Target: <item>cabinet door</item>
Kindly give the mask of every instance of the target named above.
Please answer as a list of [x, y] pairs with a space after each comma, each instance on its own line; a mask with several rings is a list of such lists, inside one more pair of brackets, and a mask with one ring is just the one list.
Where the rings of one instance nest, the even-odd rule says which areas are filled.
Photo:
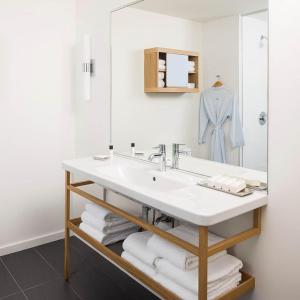
[[186, 55], [172, 54], [167, 54], [167, 67], [166, 86], [169, 87], [187, 87], [188, 85], [188, 56]]

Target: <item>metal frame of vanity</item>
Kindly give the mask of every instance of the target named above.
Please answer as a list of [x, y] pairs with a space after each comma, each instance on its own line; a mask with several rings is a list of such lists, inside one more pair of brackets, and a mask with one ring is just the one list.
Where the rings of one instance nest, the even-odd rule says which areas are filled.
[[[193, 245], [138, 218], [100, 199], [81, 189], [80, 187], [93, 184], [95, 183], [89, 180], [73, 183], [71, 183], [71, 173], [67, 170], [65, 173], [65, 243], [64, 266], [64, 277], [67, 281], [69, 277], [70, 259], [70, 230], [90, 245], [102, 253], [104, 256], [112, 261], [163, 298], [173, 300], [181, 299], [177, 295], [170, 291], [135, 267], [130, 263], [108, 248], [81, 230], [79, 226], [81, 219], [70, 219], [71, 192], [76, 194], [102, 207], [123, 218], [124, 218], [146, 230], [154, 233], [199, 257], [199, 286], [198, 299], [207, 300], [207, 279], [208, 257], [226, 249], [230, 248], [237, 244], [261, 233], [261, 208], [258, 208], [253, 211], [253, 227], [247, 230], [233, 236], [225, 239], [218, 243], [208, 247], [208, 226], [199, 226], [199, 248]], [[255, 278], [245, 272], [242, 272], [242, 281], [237, 287], [217, 298], [216, 300], [228, 300], [235, 299], [244, 294], [255, 287]]]

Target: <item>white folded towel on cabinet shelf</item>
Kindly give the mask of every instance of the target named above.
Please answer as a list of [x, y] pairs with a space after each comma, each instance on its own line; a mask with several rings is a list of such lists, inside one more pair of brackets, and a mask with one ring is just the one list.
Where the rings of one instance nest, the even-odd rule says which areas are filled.
[[[174, 266], [166, 260], [159, 257], [152, 252], [147, 246], [147, 242], [151, 237], [152, 233], [148, 232], [139, 232], [131, 235], [125, 240], [123, 244], [124, 251], [121, 256], [140, 270], [176, 294], [183, 299], [197, 299], [198, 285], [198, 268], [190, 271], [183, 271]], [[238, 259], [226, 254], [218, 258], [217, 258], [208, 264], [208, 299], [212, 300], [224, 293], [238, 286], [241, 279], [241, 274], [239, 270], [242, 266], [242, 262]]]
[[107, 222], [107, 225], [119, 225], [127, 222], [129, 221], [125, 219], [118, 216], [114, 214], [110, 211], [104, 208], [94, 204], [88, 203], [85, 206], [85, 211], [86, 211], [93, 216], [98, 219], [103, 221]]
[[126, 251], [123, 251], [121, 255], [121, 257], [128, 261], [129, 262], [141, 271], [145, 273], [147, 275], [153, 278], [155, 277], [156, 273], [155, 269], [146, 264], [142, 261], [130, 253]]
[[[154, 234], [148, 241], [147, 246], [158, 256], [167, 259], [171, 263], [183, 270], [190, 270], [198, 267], [198, 257], [184, 249]], [[200, 245], [199, 244], [199, 233], [197, 227], [184, 225], [181, 225], [172, 229], [168, 230], [168, 232], [196, 246]], [[224, 239], [212, 233], [208, 233], [208, 242], [209, 246], [214, 244], [223, 240]], [[208, 260], [210, 262], [217, 258], [226, 254], [226, 251], [223, 251], [209, 257]]]
[[[160, 274], [156, 275], [155, 280], [168, 289], [172, 291], [176, 294], [181, 298], [185, 300], [198, 300], [198, 295], [176, 283], [164, 276]], [[238, 286], [239, 283], [233, 283], [231, 284], [223, 287], [217, 290], [211, 291], [208, 290], [208, 292], [207, 296], [208, 300], [213, 300], [225, 293]]]
[[88, 212], [84, 211], [81, 216], [81, 218], [82, 222], [100, 231], [105, 234], [110, 234], [115, 233], [126, 230], [136, 228], [137, 231], [138, 227], [138, 226], [125, 220], [119, 220], [123, 222], [122, 223], [114, 222], [106, 222], [102, 219], [99, 219], [95, 217]]
[[81, 223], [79, 227], [80, 229], [102, 244], [107, 245], [126, 239], [129, 235], [137, 231], [137, 229], [135, 228], [128, 229], [120, 232], [109, 234], [105, 234], [102, 232], [84, 223]]
[[133, 255], [137, 258], [142, 261], [149, 266], [153, 267], [154, 266], [154, 262], [157, 257], [157, 255], [150, 250], [147, 246], [147, 241], [151, 238], [152, 234], [153, 233], [146, 231], [142, 231], [144, 232], [139, 232], [131, 234], [123, 243], [123, 249], [127, 252]]
[[[232, 279], [235, 283], [241, 281], [241, 275], [239, 271], [243, 266], [242, 262], [238, 259], [230, 255], [226, 254], [218, 258], [213, 261], [208, 263], [208, 289], [211, 290], [222, 287], [224, 285], [232, 284]], [[165, 276], [176, 283], [188, 289], [197, 294], [198, 290], [198, 268], [193, 270], [185, 271], [176, 267], [165, 259], [157, 259], [155, 262], [156, 269], [160, 274]], [[229, 283], [225, 282], [229, 279]]]

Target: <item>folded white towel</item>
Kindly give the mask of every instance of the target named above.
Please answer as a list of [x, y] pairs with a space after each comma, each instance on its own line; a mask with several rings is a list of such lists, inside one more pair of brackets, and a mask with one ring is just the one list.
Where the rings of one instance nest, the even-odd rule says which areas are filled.
[[127, 252], [133, 255], [141, 261], [146, 264], [152, 267], [154, 267], [154, 262], [157, 257], [157, 255], [152, 252], [147, 246], [148, 241], [152, 235], [152, 233], [147, 231], [143, 231], [145, 232], [138, 232], [134, 233], [127, 237], [125, 241], [123, 243], [123, 249]]
[[[118, 224], [119, 221], [123, 222], [123, 220], [107, 222], [104, 221], [95, 217], [88, 212], [84, 211], [81, 216], [81, 218], [82, 222], [98, 230], [103, 232], [105, 234], [110, 234], [115, 233], [129, 229], [134, 228], [138, 229], [138, 226], [134, 224], [127, 221], [126, 223]], [[118, 223], [115, 226], [114, 223]]]
[[110, 211], [104, 208], [94, 204], [88, 203], [85, 206], [85, 210], [92, 215], [100, 220], [102, 220], [106, 222], [114, 222], [114, 225], [119, 224], [123, 224], [121, 223], [117, 223], [117, 221], [121, 221], [124, 223], [128, 222], [127, 220], [118, 216], [114, 214]]
[[194, 293], [175, 283], [171, 280], [164, 276], [160, 274], [158, 274], [155, 276], [155, 280], [160, 283], [160, 284], [174, 293], [184, 300], [198, 300], [198, 298], [197, 294]]
[[[208, 280], [209, 288], [211, 289], [221, 284], [225, 280], [230, 279], [237, 274], [238, 274], [243, 265], [240, 260], [230, 255], [226, 254], [218, 258], [213, 261], [208, 263]], [[198, 291], [198, 268], [193, 270], [187, 271], [178, 268], [165, 259], [156, 259], [155, 264], [156, 268], [159, 273], [167, 277], [176, 283], [179, 284], [195, 293], [199, 292]]]
[[158, 74], [158, 78], [159, 80], [163, 80], [165, 77], [165, 73], [163, 72], [159, 72]]
[[125, 239], [131, 234], [137, 231], [137, 228], [133, 228], [116, 233], [112, 234], [107, 234], [107, 235], [100, 231], [84, 223], [81, 223], [79, 227], [84, 232], [92, 237], [99, 242], [105, 245], [108, 245]]
[[[198, 257], [194, 255], [186, 250], [156, 235], [154, 235], [148, 240], [147, 246], [158, 256], [166, 259], [173, 264], [179, 268], [183, 270], [191, 270], [198, 267]], [[184, 224], [167, 231], [170, 233], [196, 246], [200, 245], [199, 244], [199, 232], [197, 227], [185, 225]], [[212, 245], [223, 240], [224, 239], [212, 233], [208, 233], [208, 246]], [[223, 251], [209, 257], [208, 260], [210, 262], [226, 254], [226, 251]]]
[[122, 257], [123, 258], [129, 262], [141, 271], [152, 278], [156, 275], [156, 272], [153, 268], [146, 264], [141, 261], [133, 255], [132, 254], [125, 251], [123, 251], [121, 255]]
[[[155, 280], [168, 289], [172, 291], [184, 300], [198, 300], [198, 295], [185, 288], [160, 274], [155, 275]], [[208, 300], [212, 300], [215, 299], [225, 293], [238, 286], [238, 283], [233, 283], [233, 284], [225, 286], [224, 287], [214, 291], [210, 292], [208, 292]]]
[[188, 72], [192, 73], [196, 71], [195, 67], [189, 67]]
[[195, 67], [195, 61], [188, 61], [188, 65], [191, 66]]
[[163, 80], [159, 80], [158, 83], [158, 87], [162, 88], [165, 87], [165, 82]]

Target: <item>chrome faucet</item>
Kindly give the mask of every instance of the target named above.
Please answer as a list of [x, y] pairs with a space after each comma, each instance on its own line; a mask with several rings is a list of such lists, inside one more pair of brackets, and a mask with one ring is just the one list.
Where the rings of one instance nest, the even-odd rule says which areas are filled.
[[159, 157], [160, 159], [160, 171], [166, 171], [166, 163], [167, 165], [166, 158], [166, 146], [164, 144], [160, 144], [157, 148], [156, 146], [155, 149], [159, 149], [159, 152], [157, 153], [150, 154], [148, 158], [149, 161], [153, 161], [153, 159]]
[[188, 155], [189, 153], [189, 151], [180, 150], [180, 146], [184, 146], [186, 144], [179, 144], [175, 143], [173, 144], [172, 145], [172, 168], [176, 168], [177, 169], [179, 165], [179, 160], [180, 154], [183, 154]]

